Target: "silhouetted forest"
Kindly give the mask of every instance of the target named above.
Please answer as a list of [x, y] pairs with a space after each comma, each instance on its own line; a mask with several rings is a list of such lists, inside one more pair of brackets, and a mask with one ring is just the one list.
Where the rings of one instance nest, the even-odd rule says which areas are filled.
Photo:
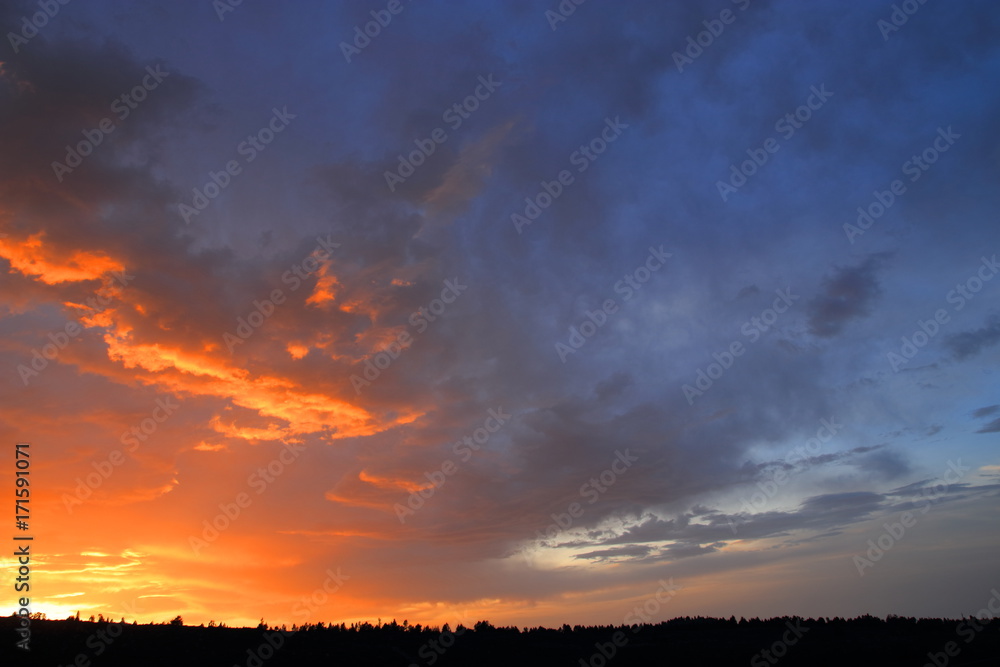
[[556, 666], [697, 665], [806, 666], [884, 665], [933, 666], [1000, 665], [1000, 619], [920, 619], [892, 616], [882, 619], [866, 615], [854, 619], [782, 617], [763, 620], [684, 617], [656, 624], [625, 626], [563, 626], [559, 629], [496, 627], [483, 620], [472, 627], [426, 627], [407, 623], [313, 624], [282, 629], [261, 623], [257, 628], [231, 628], [223, 625], [185, 626], [180, 616], [168, 623], [143, 625], [111, 620], [31, 620], [30, 653], [17, 649], [19, 618], [0, 617], [4, 641], [0, 664], [78, 667], [182, 667], [192, 666], [299, 667], [340, 665], [435, 666]]

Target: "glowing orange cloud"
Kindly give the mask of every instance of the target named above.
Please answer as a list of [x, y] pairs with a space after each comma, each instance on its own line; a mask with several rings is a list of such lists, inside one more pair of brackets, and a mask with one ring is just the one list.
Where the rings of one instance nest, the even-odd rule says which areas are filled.
[[158, 344], [134, 343], [131, 330], [120, 328], [105, 335], [109, 359], [123, 363], [126, 368], [136, 368], [148, 371], [149, 375], [141, 380], [148, 384], [158, 384], [176, 393], [228, 398], [236, 405], [256, 411], [262, 416], [275, 418], [285, 422], [288, 426], [270, 425], [265, 429], [244, 429], [213, 423], [213, 427], [228, 435], [254, 441], [265, 439], [289, 439], [299, 435], [331, 430], [336, 438], [374, 434], [398, 424], [409, 423], [421, 415], [417, 412], [400, 414], [394, 421], [380, 423], [366, 410], [326, 395], [304, 391], [291, 380], [271, 375], [252, 376], [247, 370], [232, 367], [212, 357]]
[[44, 242], [44, 233], [39, 232], [20, 241], [9, 238], [0, 238], [0, 256], [8, 260], [14, 270], [49, 285], [98, 279], [109, 273], [124, 271], [125, 266], [111, 258], [105, 253], [76, 250], [65, 253], [60, 248]]
[[300, 359], [306, 356], [309, 351], [309, 347], [305, 345], [297, 343], [290, 343], [286, 345], [286, 349], [291, 357], [296, 360]]
[[397, 479], [373, 475], [362, 469], [358, 476], [360, 480], [382, 488], [395, 489], [401, 489], [410, 493], [433, 487], [433, 483], [417, 483], [402, 479]]
[[334, 288], [339, 284], [337, 278], [328, 271], [329, 263], [323, 263], [317, 271], [317, 281], [312, 294], [306, 300], [306, 305], [315, 305], [320, 306], [334, 301], [336, 295]]

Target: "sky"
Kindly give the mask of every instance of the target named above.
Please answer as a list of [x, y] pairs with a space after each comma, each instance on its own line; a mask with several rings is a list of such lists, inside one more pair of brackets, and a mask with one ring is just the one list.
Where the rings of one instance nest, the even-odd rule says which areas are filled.
[[1000, 227], [1000, 8], [989, 0], [954, 3], [815, 0], [400, 2], [42, 2], [0, 4], [0, 430], [3, 494], [15, 487], [16, 443], [29, 443], [30, 516], [6, 538], [31, 536], [30, 609], [60, 619], [72, 614], [239, 625], [398, 619], [427, 624], [490, 621], [496, 625], [621, 624], [638, 608], [652, 622], [679, 616], [974, 615], [1000, 585], [997, 561], [1000, 484]]

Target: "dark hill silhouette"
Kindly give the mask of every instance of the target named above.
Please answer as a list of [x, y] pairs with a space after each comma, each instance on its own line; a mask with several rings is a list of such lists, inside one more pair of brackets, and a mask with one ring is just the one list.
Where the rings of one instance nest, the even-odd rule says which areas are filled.
[[356, 665], [417, 666], [591, 666], [672, 665], [830, 666], [893, 665], [947, 667], [1000, 665], [1000, 619], [918, 619], [892, 616], [882, 619], [866, 615], [855, 619], [787, 617], [759, 620], [683, 617], [652, 625], [508, 629], [481, 621], [472, 628], [432, 628], [402, 624], [308, 625], [288, 632], [262, 624], [255, 628], [184, 626], [179, 616], [169, 623], [141, 625], [118, 621], [32, 620], [29, 654], [15, 648], [20, 621], [15, 617], [0, 617], [0, 635], [6, 638], [0, 651], [0, 664], [78, 667], [199, 667], [260, 667]]

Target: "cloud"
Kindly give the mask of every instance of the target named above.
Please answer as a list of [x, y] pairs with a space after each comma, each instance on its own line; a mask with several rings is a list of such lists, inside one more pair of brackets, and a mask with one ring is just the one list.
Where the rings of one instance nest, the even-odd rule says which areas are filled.
[[995, 433], [1000, 432], [1000, 418], [998, 418], [985, 425], [976, 431], [978, 433]]
[[814, 297], [807, 305], [809, 333], [824, 338], [828, 338], [838, 335], [850, 321], [869, 315], [874, 301], [882, 293], [878, 280], [878, 273], [885, 268], [889, 254], [879, 254], [868, 258], [854, 266], [840, 268], [824, 280], [822, 293]]
[[653, 549], [646, 545], [629, 545], [631, 546], [599, 550], [574, 555], [574, 558], [584, 560], [604, 561], [603, 562], [620, 559], [630, 559], [648, 556]]
[[978, 329], [951, 335], [946, 340], [946, 346], [951, 349], [956, 359], [962, 360], [978, 354], [985, 349], [1000, 342], [1000, 315], [993, 315], [988, 321], [987, 325]]
[[602, 402], [617, 396], [633, 383], [632, 377], [626, 372], [618, 371], [606, 380], [600, 381], [595, 387], [594, 391], [597, 398]]
[[[1000, 411], [1000, 405], [992, 405], [979, 408], [973, 411], [973, 418], [984, 418], [992, 415]], [[1000, 418], [997, 418], [982, 427], [975, 432], [979, 433], [989, 433], [1000, 432]]]
[[974, 410], [972, 414], [974, 418], [982, 418], [994, 414], [998, 411], [1000, 411], [1000, 405], [992, 405], [979, 408]]

